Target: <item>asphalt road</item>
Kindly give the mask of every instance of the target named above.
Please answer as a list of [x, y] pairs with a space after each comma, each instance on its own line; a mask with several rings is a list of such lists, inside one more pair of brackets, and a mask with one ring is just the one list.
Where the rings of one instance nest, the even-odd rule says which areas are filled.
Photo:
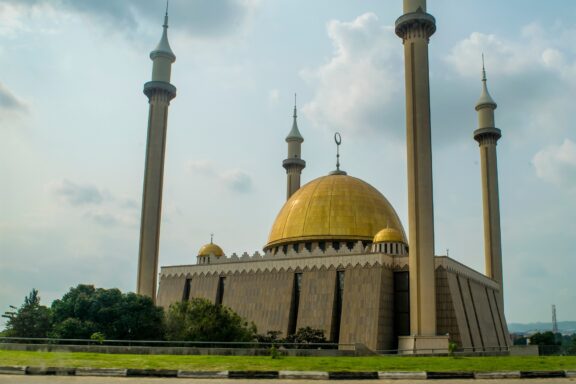
[[[68, 377], [58, 376], [0, 375], [0, 384], [107, 384], [111, 383], [118, 384], [203, 384], [217, 384], [224, 383], [245, 384], [264, 383], [283, 384], [319, 384], [327, 382], [327, 380], [273, 380], [213, 379], [149, 378], [125, 378], [103, 377]], [[515, 383], [524, 382], [532, 384], [561, 384], [576, 383], [576, 378], [562, 378], [558, 379], [519, 379], [497, 380], [433, 380], [433, 384], [486, 384]], [[424, 383], [431, 381], [407, 380], [331, 380], [328, 382], [343, 384], [366, 384], [373, 383], [381, 384]]]

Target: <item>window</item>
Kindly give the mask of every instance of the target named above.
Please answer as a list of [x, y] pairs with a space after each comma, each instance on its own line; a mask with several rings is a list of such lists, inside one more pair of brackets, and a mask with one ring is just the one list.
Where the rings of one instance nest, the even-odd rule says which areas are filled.
[[188, 277], [185, 281], [182, 299], [183, 303], [185, 301], [189, 301], [190, 297], [191, 281], [190, 277], [189, 279]]
[[337, 343], [339, 339], [341, 320], [342, 310], [343, 296], [344, 290], [345, 272], [343, 271], [336, 271], [336, 284], [332, 324], [331, 335], [330, 337], [331, 341]]
[[288, 328], [288, 335], [294, 334], [296, 331], [300, 297], [302, 284], [302, 273], [295, 273], [294, 276], [293, 288], [291, 304], [290, 310], [290, 314]]
[[217, 292], [215, 305], [222, 305], [224, 294], [226, 277], [224, 276], [220, 276], [219, 278]]

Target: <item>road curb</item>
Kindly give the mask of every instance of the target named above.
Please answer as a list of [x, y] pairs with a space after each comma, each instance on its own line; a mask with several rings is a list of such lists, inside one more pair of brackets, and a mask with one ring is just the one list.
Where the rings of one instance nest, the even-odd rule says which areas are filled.
[[378, 372], [379, 379], [384, 380], [427, 380], [427, 375], [425, 371], [417, 372], [402, 371], [394, 372], [388, 372], [382, 371], [384, 372]]
[[311, 371], [197, 371], [154, 369], [132, 369], [98, 368], [41, 367], [23, 366], [0, 366], [0, 375], [26, 375], [85, 376], [134, 377], [189, 378], [222, 379], [277, 379], [300, 380], [401, 380], [476, 379], [484, 379], [549, 378], [576, 378], [576, 371], [506, 371], [484, 372], [458, 371], [430, 372], [418, 371], [412, 372], [408, 371], [354, 372], [343, 371], [335, 372]]
[[45, 375], [66, 376], [75, 376], [76, 368], [58, 367], [31, 367], [29, 366], [25, 368], [25, 375]]
[[500, 371], [496, 372], [475, 372], [473, 376], [477, 379], [503, 379], [518, 378], [522, 377], [520, 371]]
[[76, 376], [90, 376], [111, 377], [127, 377], [127, 369], [100, 368], [76, 368]]
[[279, 371], [228, 371], [228, 378], [233, 379], [279, 379]]
[[371, 380], [378, 379], [378, 372], [351, 372], [343, 371], [341, 372], [328, 372], [329, 380]]
[[328, 372], [316, 371], [279, 371], [279, 379], [295, 379], [316, 380], [328, 380], [329, 376]]
[[566, 377], [566, 375], [565, 371], [521, 371], [520, 374], [521, 374], [521, 378], [562, 378]]
[[474, 372], [466, 371], [445, 371], [441, 372], [427, 372], [427, 379], [431, 380], [460, 379], [474, 379]]
[[24, 366], [0, 366], [0, 374], [17, 375], [25, 375], [26, 373], [26, 367]]
[[209, 379], [207, 378], [218, 379], [226, 379], [230, 376], [228, 371], [193, 371], [179, 370], [177, 377], [182, 378], [202, 378]]
[[177, 377], [179, 371], [175, 370], [149, 369], [127, 369], [127, 375], [125, 376], [132, 377], [159, 377], [164, 378]]

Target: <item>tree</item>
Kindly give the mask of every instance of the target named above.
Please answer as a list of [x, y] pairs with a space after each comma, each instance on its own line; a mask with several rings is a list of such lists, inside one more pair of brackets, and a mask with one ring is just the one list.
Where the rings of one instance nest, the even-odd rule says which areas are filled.
[[7, 318], [7, 328], [3, 334], [8, 337], [18, 337], [45, 338], [52, 327], [52, 315], [50, 309], [40, 304], [40, 297], [37, 289], [32, 289], [29, 295], [25, 297], [23, 305], [19, 308], [10, 306], [14, 311], [5, 312], [2, 317]]
[[552, 331], [548, 331], [543, 333], [536, 333], [530, 337], [530, 344], [539, 346], [539, 351], [540, 355], [550, 355], [557, 354], [561, 350], [560, 346], [561, 342], [560, 342], [558, 337]]
[[307, 327], [303, 327], [305, 328], [300, 328], [292, 335], [287, 336], [285, 340], [289, 343], [311, 344], [322, 343], [327, 343], [327, 341], [324, 334], [324, 330]]
[[572, 337], [571, 343], [568, 349], [568, 353], [572, 354], [576, 354], [576, 335], [575, 333]]
[[189, 301], [175, 303], [170, 306], [166, 316], [166, 337], [168, 340], [181, 341], [216, 341], [233, 342], [254, 341], [256, 334], [256, 328], [253, 323], [249, 323], [229, 308], [211, 303], [209, 300], [196, 298]]
[[550, 331], [546, 331], [548, 332], [540, 333], [541, 332], [536, 333], [530, 337], [530, 343], [533, 345], [547, 346], [558, 345], [557, 339], [555, 334]]
[[54, 320], [54, 328], [50, 336], [57, 338], [79, 338], [86, 339], [96, 332], [103, 334], [106, 339], [113, 340], [160, 340], [163, 336], [163, 308], [156, 307], [150, 298], [132, 293], [124, 294], [119, 289], [97, 289], [91, 285], [78, 285], [67, 293], [59, 300], [55, 300], [52, 305]]

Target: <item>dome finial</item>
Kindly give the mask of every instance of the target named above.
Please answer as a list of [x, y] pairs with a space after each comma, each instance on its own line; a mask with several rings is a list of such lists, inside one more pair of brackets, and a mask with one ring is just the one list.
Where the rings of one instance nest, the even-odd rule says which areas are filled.
[[210, 236], [211, 237], [210, 242], [210, 244], [213, 244], [213, 239], [214, 235], [212, 232]]
[[337, 147], [336, 162], [336, 170], [331, 172], [330, 171], [330, 175], [345, 175], [348, 174], [344, 171], [340, 170], [340, 166], [339, 157], [340, 159], [339, 148], [340, 146], [342, 141], [341, 136], [339, 132], [334, 133], [334, 139]]
[[335, 170], [339, 171], [340, 170], [339, 167], [340, 166], [339, 159], [340, 155], [339, 154], [339, 147], [341, 144], [341, 137], [340, 133], [336, 132], [334, 136], [334, 139], [337, 146], [337, 161], [336, 165], [337, 169]]

